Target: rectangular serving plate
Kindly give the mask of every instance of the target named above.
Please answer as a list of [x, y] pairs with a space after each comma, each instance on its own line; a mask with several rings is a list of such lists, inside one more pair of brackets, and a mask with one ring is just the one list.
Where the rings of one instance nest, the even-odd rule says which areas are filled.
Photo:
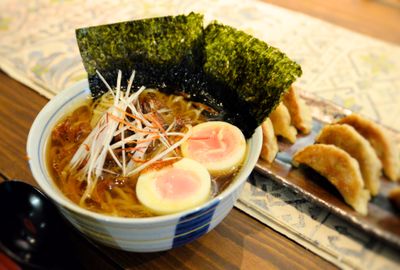
[[[392, 206], [388, 199], [388, 194], [391, 189], [398, 185], [398, 183], [390, 181], [386, 177], [381, 176], [381, 186], [379, 194], [373, 198], [368, 205], [368, 216], [363, 216], [356, 212], [349, 206], [345, 203], [340, 194], [327, 180], [310, 169], [304, 167], [296, 168], [291, 165], [291, 157], [298, 150], [306, 146], [314, 143], [314, 139], [319, 130], [326, 124], [334, 122], [336, 119], [352, 113], [350, 110], [345, 109], [330, 102], [319, 98], [309, 93], [303, 92], [299, 92], [300, 96], [310, 108], [313, 116], [313, 129], [311, 133], [307, 135], [298, 135], [295, 144], [291, 144], [285, 141], [279, 141], [279, 152], [274, 162], [270, 164], [260, 159], [257, 164], [255, 169], [265, 176], [290, 188], [295, 192], [322, 207], [326, 209], [368, 233], [391, 244], [400, 250], [400, 212]], [[387, 127], [384, 127], [399, 147], [400, 143], [400, 133]]]

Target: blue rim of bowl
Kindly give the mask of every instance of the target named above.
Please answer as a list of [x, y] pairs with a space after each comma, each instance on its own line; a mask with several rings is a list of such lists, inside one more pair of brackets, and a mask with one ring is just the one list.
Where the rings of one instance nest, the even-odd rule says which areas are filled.
[[[42, 150], [46, 148], [47, 138], [45, 134], [49, 132], [48, 128], [50, 124], [54, 124], [57, 114], [66, 107], [72, 105], [72, 101], [85, 94], [90, 95], [87, 80], [82, 80], [61, 92], [53, 98], [44, 106], [35, 119], [29, 132], [26, 149], [29, 159], [29, 167], [35, 179], [46, 195], [60, 205], [75, 213], [84, 215], [95, 220], [101, 220], [109, 223], [140, 224], [169, 222], [179, 221], [180, 218], [187, 215], [191, 215], [195, 218], [195, 214], [205, 208], [209, 207], [214, 204], [217, 206], [221, 200], [230, 195], [244, 183], [256, 164], [259, 155], [261, 151], [262, 137], [262, 132], [260, 126], [256, 129], [251, 140], [253, 144], [249, 144], [250, 147], [253, 145], [254, 151], [250, 154], [250, 149], [246, 161], [247, 165], [251, 160], [254, 166], [245, 166], [239, 173], [235, 182], [230, 185], [219, 195], [198, 207], [186, 210], [178, 213], [160, 216], [141, 218], [129, 218], [109, 216], [104, 214], [96, 213], [85, 209], [77, 205], [64, 196], [52, 182], [53, 188], [48, 178], [50, 178], [46, 172], [46, 166], [43, 159]], [[40, 130], [39, 140], [36, 139], [37, 135], [34, 133], [42, 121], [46, 121], [44, 128]], [[39, 173], [34, 167], [34, 162], [33, 155], [39, 159]], [[68, 96], [68, 92], [77, 92], [65, 100], [65, 96]], [[54, 110], [52, 107], [54, 103], [62, 103]], [[39, 142], [35, 154], [35, 142]], [[257, 138], [259, 141], [255, 141]]]

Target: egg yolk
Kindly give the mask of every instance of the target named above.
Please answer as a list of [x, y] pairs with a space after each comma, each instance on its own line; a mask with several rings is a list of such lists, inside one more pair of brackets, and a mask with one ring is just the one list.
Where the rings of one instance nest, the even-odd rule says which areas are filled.
[[227, 156], [234, 151], [235, 147], [234, 142], [236, 141], [233, 134], [225, 127], [220, 127], [210, 126], [212, 127], [205, 128], [195, 133], [189, 141], [188, 150], [192, 153], [191, 155], [196, 157], [196, 160], [201, 161], [209, 162], [215, 160], [219, 160]]
[[183, 199], [192, 196], [200, 188], [200, 184], [195, 174], [191, 171], [178, 168], [171, 167], [170, 169], [166, 170], [157, 177], [155, 184], [158, 192], [162, 198], [174, 200], [175, 199]]

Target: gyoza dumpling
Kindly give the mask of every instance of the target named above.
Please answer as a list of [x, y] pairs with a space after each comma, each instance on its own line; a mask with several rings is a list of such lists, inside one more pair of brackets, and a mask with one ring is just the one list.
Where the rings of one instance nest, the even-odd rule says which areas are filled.
[[367, 214], [368, 202], [370, 198], [370, 194], [368, 190], [364, 189], [364, 184], [357, 161], [353, 158], [345, 151], [333, 145], [317, 144], [313, 145], [310, 145], [295, 153], [293, 157], [293, 163], [296, 167], [300, 163], [307, 165], [322, 175], [336, 187], [343, 197], [346, 203], [353, 207], [358, 213], [365, 215]]
[[292, 86], [287, 93], [283, 96], [283, 103], [287, 108], [291, 117], [291, 122], [294, 126], [296, 128], [302, 133], [307, 134], [311, 132], [312, 124], [312, 118], [311, 113], [309, 107], [305, 103], [298, 95], [294, 87]]
[[281, 136], [287, 139], [289, 142], [294, 143], [296, 140], [297, 131], [296, 128], [291, 125], [291, 120], [290, 115], [286, 106], [282, 103], [281, 102], [269, 116], [270, 119], [273, 125], [274, 132], [276, 136]]
[[262, 124], [263, 139], [263, 143], [260, 157], [264, 160], [270, 163], [274, 160], [277, 153], [279, 149], [276, 137], [274, 133], [274, 129], [272, 123], [268, 117]]
[[346, 124], [334, 124], [332, 125], [326, 125], [317, 136], [315, 140], [317, 143], [328, 144], [332, 144], [337, 146], [345, 151], [358, 161], [360, 169], [366, 188], [374, 195], [378, 194], [380, 183], [380, 178], [382, 166], [380, 161], [374, 150], [368, 141], [356, 131], [353, 127]]
[[399, 176], [399, 152], [397, 146], [391, 139], [384, 129], [374, 122], [370, 120], [364, 118], [359, 115], [355, 114], [351, 114], [339, 120], [338, 119], [338, 123], [351, 125], [365, 138], [368, 140], [374, 149], [378, 157], [382, 162], [384, 174], [392, 181], [396, 181]]

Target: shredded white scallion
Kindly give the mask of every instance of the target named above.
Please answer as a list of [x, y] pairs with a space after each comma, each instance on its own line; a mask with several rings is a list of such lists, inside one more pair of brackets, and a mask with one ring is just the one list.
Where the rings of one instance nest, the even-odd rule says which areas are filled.
[[[117, 172], [104, 168], [105, 162], [108, 155], [110, 155], [115, 163], [120, 169], [120, 174], [124, 177], [128, 177], [136, 174], [145, 168], [158, 161], [166, 161], [179, 158], [169, 154], [177, 148], [189, 138], [192, 132], [192, 128], [189, 124], [186, 127], [187, 132], [170, 132], [176, 125], [176, 119], [164, 130], [154, 115], [147, 115], [143, 112], [139, 100], [139, 96], [147, 89], [143, 85], [135, 92], [131, 92], [135, 75], [135, 71], [133, 71], [129, 79], [126, 91], [123, 93], [121, 87], [122, 73], [119, 69], [115, 89], [113, 90], [102, 75], [97, 70], [96, 72], [111, 94], [113, 99], [112, 105], [106, 110], [102, 114], [91, 132], [80, 146], [70, 161], [69, 167], [78, 173], [82, 174], [81, 181], [86, 180], [86, 189], [81, 199], [81, 203], [90, 197], [98, 181], [104, 172], [117, 175]], [[165, 149], [148, 160], [144, 160], [147, 150], [157, 141], [162, 144]], [[169, 109], [161, 109], [156, 113], [168, 113]], [[133, 134], [126, 137], [127, 130]], [[121, 152], [121, 159], [116, 155]], [[177, 141], [176, 137], [180, 137]]]

